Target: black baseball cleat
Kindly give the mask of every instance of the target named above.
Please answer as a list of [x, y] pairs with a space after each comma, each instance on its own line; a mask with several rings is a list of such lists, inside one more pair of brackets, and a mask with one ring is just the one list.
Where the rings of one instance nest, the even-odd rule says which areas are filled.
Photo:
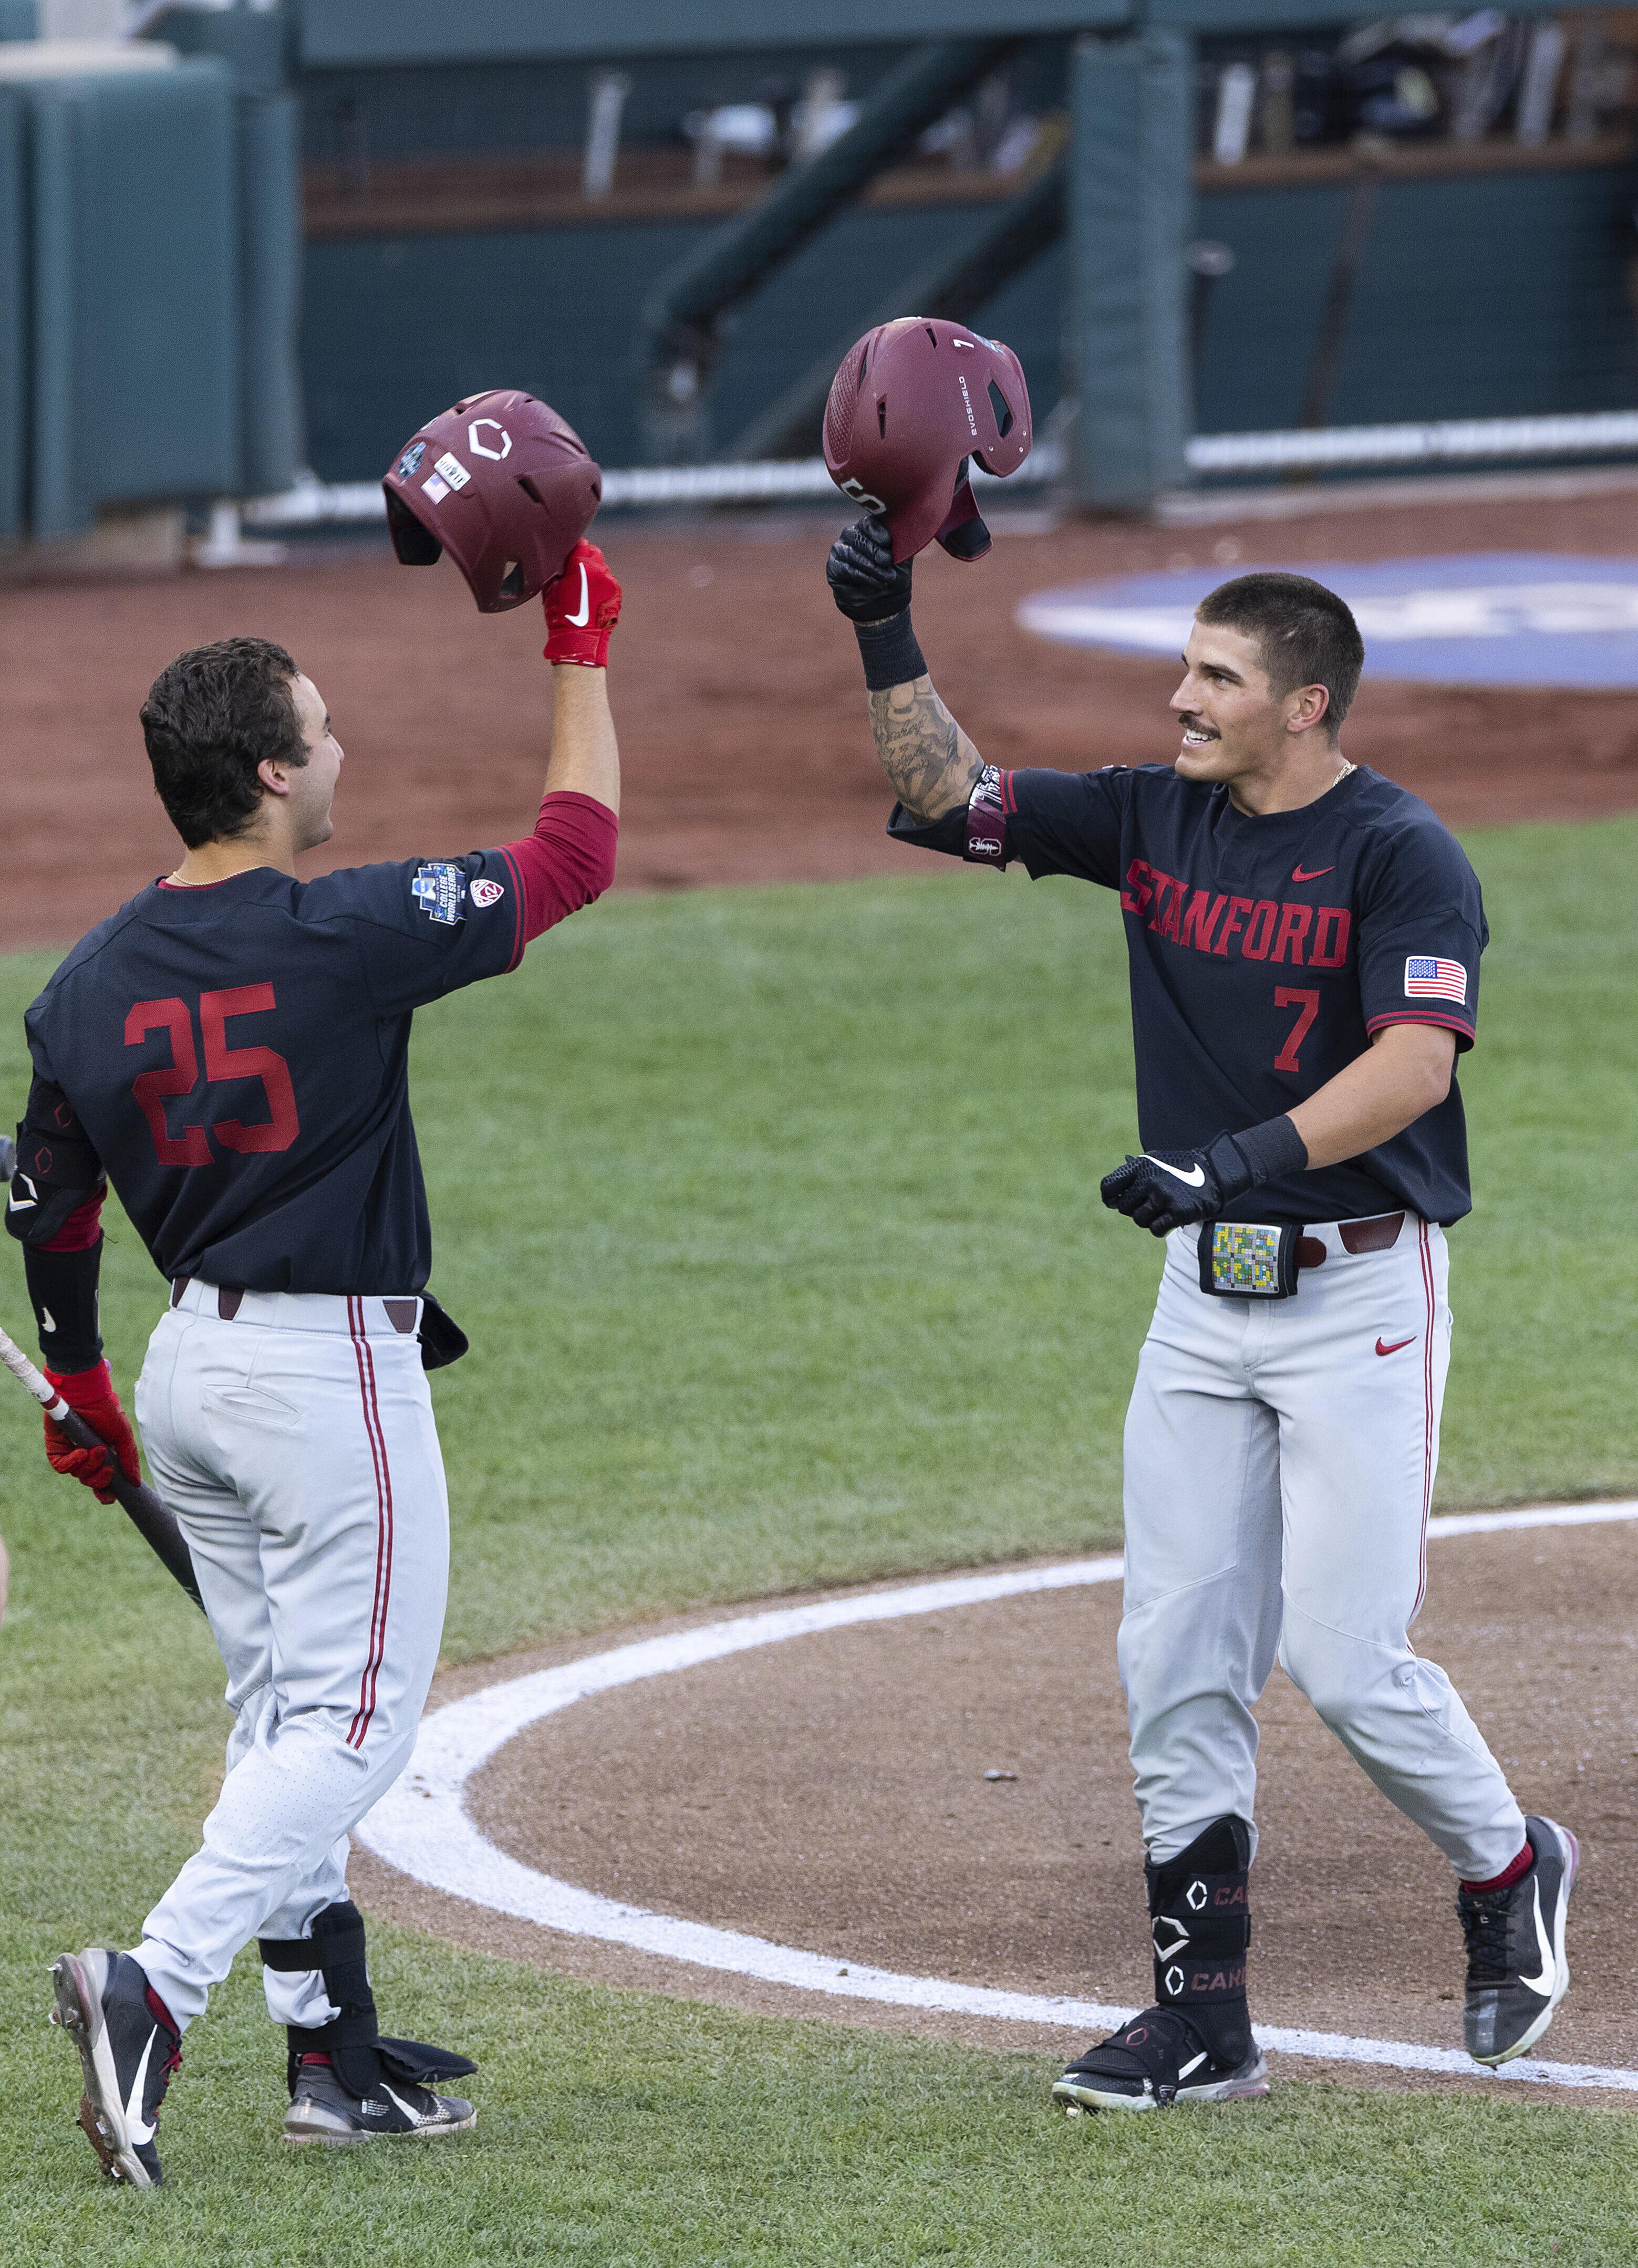
[[1580, 1853], [1576, 1837], [1547, 1818], [1527, 1815], [1524, 1828], [1535, 1861], [1519, 1879], [1502, 1890], [1473, 1891], [1458, 1886], [1457, 1911], [1466, 1944], [1467, 1965], [1464, 2030], [1467, 2051], [1479, 2063], [1494, 2066], [1525, 2053], [1545, 2033], [1568, 1984], [1566, 1935], [1568, 1903], [1578, 1873]]
[[472, 2102], [383, 2074], [367, 2095], [358, 2096], [347, 2092], [329, 2062], [303, 2063], [298, 2072], [293, 2095], [283, 2125], [283, 2139], [294, 2144], [316, 2143], [342, 2146], [378, 2139], [430, 2138], [472, 2129], [476, 2120]]
[[181, 2063], [179, 2036], [136, 1960], [113, 1949], [86, 1949], [77, 1955], [65, 1955], [51, 1966], [55, 2001], [51, 2020], [67, 2032], [78, 2051], [85, 2080], [78, 2121], [111, 2179], [136, 2188], [158, 2187], [163, 2177], [153, 2137], [170, 2078]]
[[1074, 2062], [1051, 2088], [1052, 2098], [1072, 2117], [1085, 2110], [1147, 2111], [1190, 2102], [1214, 2102], [1265, 2096], [1270, 2092], [1265, 2061], [1254, 2043], [1245, 2060], [1235, 2065], [1215, 2060], [1192, 2023], [1172, 2011], [1155, 2007], [1139, 2015]]

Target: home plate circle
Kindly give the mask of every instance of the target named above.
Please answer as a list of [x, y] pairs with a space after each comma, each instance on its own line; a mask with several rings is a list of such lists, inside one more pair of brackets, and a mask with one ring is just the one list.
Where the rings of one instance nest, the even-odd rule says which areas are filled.
[[[1085, 1952], [1054, 1953], [1034, 1857], [1051, 1851], [1051, 1881], [1075, 1888], [1059, 1917], [1080, 1947], [1083, 1901], [1121, 1859], [1103, 1857], [1115, 1822], [1133, 1835], [1120, 1694], [1109, 1670], [1122, 1563], [1109, 1556], [1057, 1565], [999, 1569], [769, 1608], [637, 1639], [487, 1686], [428, 1713], [410, 1769], [355, 1830], [375, 1856], [432, 1890], [555, 1933], [804, 1995], [1071, 2033], [1109, 2031], [1133, 2012], [1086, 1989]], [[1556, 2055], [1484, 2071], [1456, 2046], [1447, 1880], [1413, 1830], [1349, 1769], [1329, 1792], [1287, 1785], [1317, 1727], [1300, 1695], [1273, 1690], [1263, 1712], [1266, 1754], [1285, 1759], [1270, 1788], [1269, 1939], [1282, 1947], [1258, 2040], [1288, 2056], [1433, 2077], [1638, 2094], [1629, 2020], [1583, 1994]], [[1459, 1580], [1440, 1585], [1448, 1640], [1462, 1639], [1479, 1710], [1553, 1812], [1594, 1835], [1593, 1907], [1578, 1906], [1578, 1942], [1594, 1976], [1626, 1927], [1619, 1882], [1633, 1828], [1618, 1785], [1630, 1683], [1620, 1605], [1638, 1567], [1638, 1501], [1451, 1515], [1430, 1523], [1429, 1542], [1465, 1562]], [[1147, 1958], [1147, 1922], [1097, 1893], [1097, 1983], [1137, 1977]], [[1363, 1894], [1369, 1929], [1389, 1927], [1397, 1948], [1391, 1976], [1369, 1959], [1339, 1977], [1334, 1955]], [[926, 1914], [940, 1884], [960, 1879], [961, 1894], [929, 1940]], [[725, 1808], [727, 1757], [761, 1801]], [[1043, 1726], [1064, 1723], [1063, 1692], [1074, 1694], [1074, 1739], [1056, 1747]], [[981, 1941], [999, 1901], [1015, 1952]], [[1004, 1718], [1011, 1727], [1007, 1756], [987, 1753]], [[864, 1840], [827, 1848], [864, 1820]], [[936, 1941], [951, 1965], [922, 1966]], [[863, 1885], [867, 1924], [847, 1901]], [[550, 1864], [574, 1851], [573, 1880]]]
[[[1366, 644], [1366, 674], [1415, 681], [1597, 688], [1638, 687], [1638, 558], [1508, 552], [1292, 565], [1273, 571], [1302, 573], [1337, 592], [1352, 608]], [[1192, 568], [1072, 585], [1034, 593], [1020, 603], [1016, 619], [1026, 630], [1057, 642], [1110, 651], [1177, 657], [1186, 641], [1196, 606], [1231, 575], [1220, 567]], [[1233, 574], [1258, 571], [1245, 562]]]

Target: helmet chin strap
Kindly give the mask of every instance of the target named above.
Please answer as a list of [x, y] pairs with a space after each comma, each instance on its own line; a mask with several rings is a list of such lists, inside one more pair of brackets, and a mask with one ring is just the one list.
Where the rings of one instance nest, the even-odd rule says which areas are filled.
[[935, 540], [951, 558], [969, 563], [986, 555], [992, 547], [992, 537], [977, 505], [968, 471], [969, 460], [963, 458], [957, 469], [950, 510], [936, 533]]

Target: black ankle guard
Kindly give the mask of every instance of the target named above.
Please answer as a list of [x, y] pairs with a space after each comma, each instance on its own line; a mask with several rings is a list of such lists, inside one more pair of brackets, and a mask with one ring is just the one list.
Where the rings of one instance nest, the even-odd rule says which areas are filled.
[[288, 2026], [287, 2088], [293, 2098], [302, 2055], [311, 2052], [328, 2053], [337, 2080], [348, 2093], [361, 2100], [374, 2093], [386, 2074], [404, 2084], [425, 2086], [436, 2080], [468, 2075], [477, 2068], [469, 2058], [423, 2043], [380, 2036], [376, 2009], [367, 1973], [364, 1923], [356, 1905], [348, 1900], [323, 1909], [314, 1919], [310, 1937], [290, 1940], [258, 1940], [263, 1965], [282, 1972], [320, 1971], [329, 2002], [341, 2013], [321, 2027]]
[[1176, 1858], [1145, 1867], [1154, 1949], [1155, 2003], [1184, 2015], [1216, 2060], [1238, 2066], [1251, 2053], [1252, 2044], [1246, 1992], [1246, 1959], [1251, 1933], [1248, 1898], [1250, 1832], [1238, 1817], [1227, 1816], [1214, 1822]]
[[[329, 2003], [341, 2013], [321, 2027], [286, 2026], [289, 2048], [287, 2083], [293, 2096], [300, 2058], [306, 2052], [327, 2051], [348, 2092], [362, 2096], [371, 2092], [380, 2074], [371, 2051], [379, 2035], [379, 2024], [366, 1967], [365, 1927], [357, 1906], [348, 1900], [325, 1908], [314, 1918], [309, 1937], [291, 1940], [258, 1940], [261, 1957], [266, 1968], [283, 1972], [320, 1971]], [[362, 2087], [352, 2083], [355, 2076], [367, 2079]]]

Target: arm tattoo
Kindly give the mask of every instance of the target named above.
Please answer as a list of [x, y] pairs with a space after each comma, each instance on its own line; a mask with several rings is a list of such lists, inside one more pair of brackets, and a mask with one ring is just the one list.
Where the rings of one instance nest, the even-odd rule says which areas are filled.
[[868, 696], [871, 724], [881, 763], [905, 812], [912, 818], [928, 824], [966, 801], [984, 764], [976, 747], [948, 711], [926, 674], [912, 682], [871, 692]]

